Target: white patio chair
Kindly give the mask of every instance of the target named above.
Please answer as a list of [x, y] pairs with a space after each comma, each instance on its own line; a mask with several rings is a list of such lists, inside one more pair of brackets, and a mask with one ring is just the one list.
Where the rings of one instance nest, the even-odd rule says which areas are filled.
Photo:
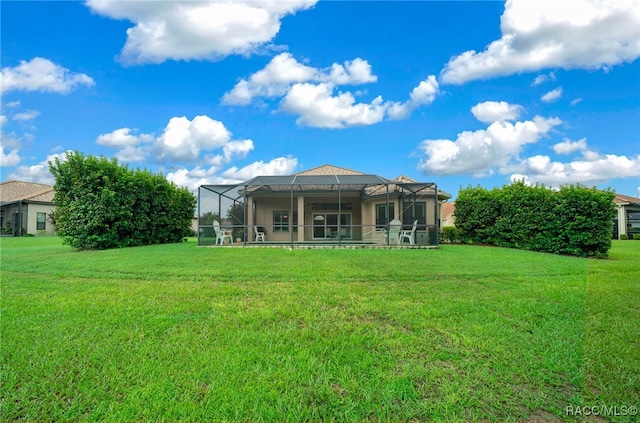
[[414, 220], [413, 226], [411, 230], [402, 230], [399, 235], [398, 244], [401, 244], [404, 240], [408, 240], [408, 242], [412, 245], [414, 244], [415, 234], [415, 233], [417, 226], [418, 220]]
[[389, 234], [388, 232], [389, 243], [392, 243], [395, 239], [395, 241], [399, 246], [400, 242], [400, 237], [399, 239], [401, 229], [402, 227], [402, 222], [397, 219], [393, 219], [389, 224]]
[[254, 226], [255, 241], [258, 242], [265, 242], [266, 240], [266, 236], [265, 232], [259, 230], [257, 226]]
[[223, 245], [225, 240], [228, 239], [230, 244], [231, 242], [232, 244], [232, 231], [230, 230], [225, 229], [221, 229], [220, 224], [217, 220], [214, 220], [213, 223], [214, 229], [216, 236], [216, 245]]

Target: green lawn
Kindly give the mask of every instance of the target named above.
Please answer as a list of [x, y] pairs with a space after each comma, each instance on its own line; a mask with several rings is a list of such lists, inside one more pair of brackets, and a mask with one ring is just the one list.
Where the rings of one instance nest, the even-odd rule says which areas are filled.
[[1, 238], [1, 420], [119, 420], [199, 421], [204, 420], [281, 421], [582, 421], [583, 417], [566, 415], [567, 407], [607, 406], [611, 415], [593, 421], [637, 421], [625, 407], [640, 407], [640, 241], [615, 241], [609, 260], [592, 260], [488, 247], [445, 245], [439, 250], [302, 250], [242, 248], [197, 248], [195, 242], [104, 251], [74, 252], [55, 238]]

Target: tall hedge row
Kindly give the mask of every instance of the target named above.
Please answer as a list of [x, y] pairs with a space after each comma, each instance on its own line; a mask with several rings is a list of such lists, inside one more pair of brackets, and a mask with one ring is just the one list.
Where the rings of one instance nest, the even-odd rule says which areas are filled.
[[179, 242], [190, 233], [191, 223], [195, 211], [196, 199], [187, 189], [177, 187], [162, 176], [138, 169], [132, 170], [112, 159], [84, 155], [78, 152], [66, 154], [66, 161], [56, 158], [54, 162], [49, 162], [50, 171], [55, 178], [55, 195], [54, 199], [56, 226], [65, 243], [81, 250], [114, 248], [164, 243]]
[[510, 185], [490, 190], [480, 187], [470, 187], [460, 191], [457, 199], [455, 212], [456, 224], [466, 239], [479, 243], [553, 253], [586, 256], [606, 257], [611, 246], [611, 224], [616, 212], [613, 201], [615, 193], [608, 191], [601, 191], [580, 186], [566, 186], [555, 192], [543, 186], [528, 186], [521, 182], [517, 182]]

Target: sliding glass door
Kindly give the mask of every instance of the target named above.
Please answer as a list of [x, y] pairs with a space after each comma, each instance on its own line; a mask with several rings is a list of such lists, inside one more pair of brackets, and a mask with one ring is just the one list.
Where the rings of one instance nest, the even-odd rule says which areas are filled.
[[336, 213], [313, 213], [313, 239], [351, 239], [351, 233], [352, 217], [350, 213], [344, 213], [340, 214]]

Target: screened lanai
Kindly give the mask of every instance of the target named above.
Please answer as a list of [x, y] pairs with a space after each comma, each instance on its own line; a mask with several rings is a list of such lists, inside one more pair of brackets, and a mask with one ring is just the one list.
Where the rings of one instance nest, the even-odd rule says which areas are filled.
[[[296, 175], [283, 176], [259, 176], [242, 183], [227, 185], [201, 185], [198, 192], [198, 245], [246, 246], [251, 245], [279, 245], [292, 247], [310, 245], [415, 246], [438, 246], [439, 210], [441, 201], [450, 198], [449, 194], [438, 191], [435, 183], [416, 182], [406, 178], [393, 180], [374, 175], [361, 174], [341, 175]], [[398, 231], [410, 233], [400, 243]], [[221, 231], [225, 235], [221, 243]]]

